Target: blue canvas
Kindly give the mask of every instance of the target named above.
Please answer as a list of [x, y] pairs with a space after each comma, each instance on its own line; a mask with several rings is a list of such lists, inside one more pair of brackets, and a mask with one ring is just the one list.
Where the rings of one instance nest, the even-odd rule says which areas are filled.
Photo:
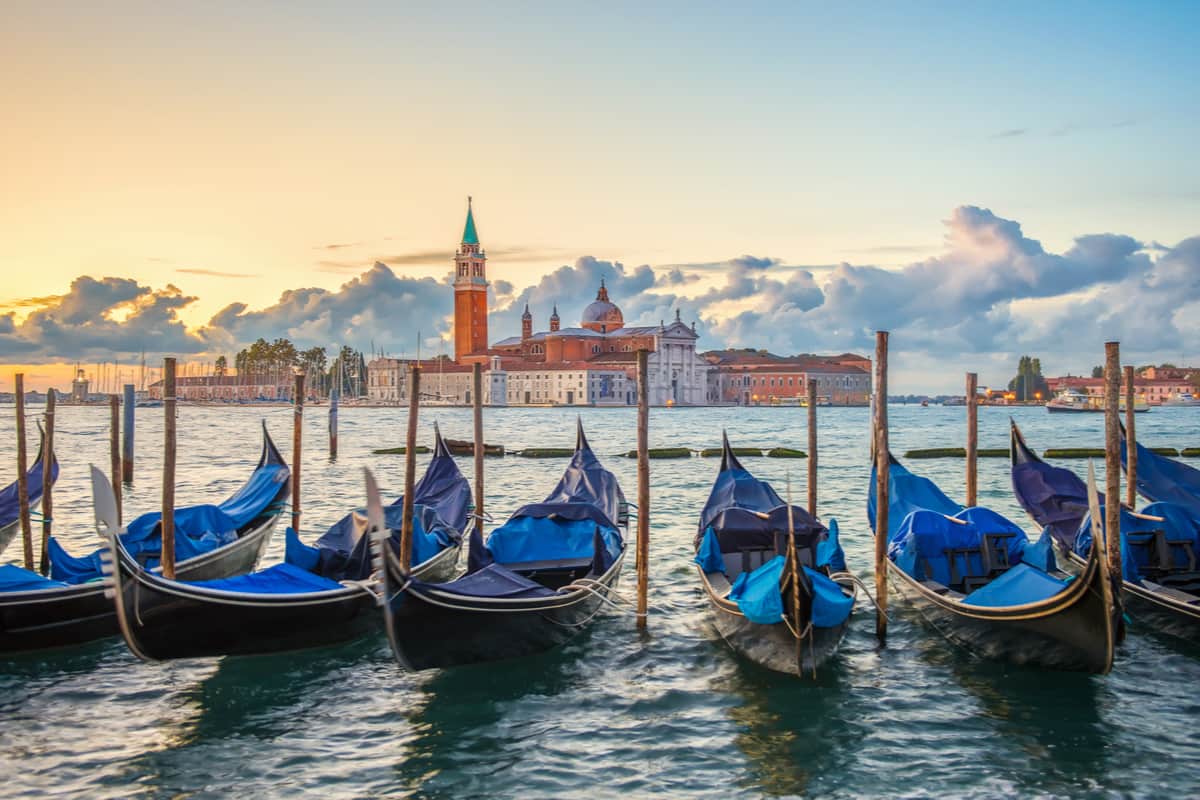
[[1051, 598], [1067, 587], [1068, 581], [1058, 579], [1031, 565], [1023, 563], [1011, 568], [982, 587], [968, 594], [961, 602], [971, 605], [993, 607], [1005, 607], [1039, 602]]

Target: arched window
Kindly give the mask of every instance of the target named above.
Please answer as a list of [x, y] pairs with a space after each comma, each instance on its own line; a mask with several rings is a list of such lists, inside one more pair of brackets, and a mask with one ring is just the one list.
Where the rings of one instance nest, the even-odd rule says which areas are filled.
[[600, 351], [600, 346], [598, 345], [592, 345], [591, 352], [594, 354], [598, 354]]

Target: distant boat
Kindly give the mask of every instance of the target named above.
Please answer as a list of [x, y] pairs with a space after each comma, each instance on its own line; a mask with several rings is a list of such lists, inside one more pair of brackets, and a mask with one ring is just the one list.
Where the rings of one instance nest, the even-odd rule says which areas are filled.
[[[1105, 409], [1102, 397], [1090, 395], [1073, 389], [1064, 389], [1045, 405], [1048, 411], [1054, 413], [1103, 413]], [[1137, 414], [1149, 411], [1149, 406], [1144, 399], [1135, 399], [1134, 410]], [[1120, 410], [1125, 411], [1125, 404], [1123, 399], [1119, 405]]]
[[1191, 393], [1184, 392], [1180, 392], [1162, 401], [1162, 405], [1167, 406], [1200, 406], [1200, 399]]
[[142, 400], [135, 401], [135, 408], [153, 408], [162, 407], [164, 404], [162, 400], [152, 399], [146, 399]]
[[922, 400], [920, 404], [921, 408], [928, 408], [929, 406], [929, 401], [927, 400]]
[[966, 406], [966, 401], [965, 397], [950, 397], [943, 400], [942, 405], [945, 406]]

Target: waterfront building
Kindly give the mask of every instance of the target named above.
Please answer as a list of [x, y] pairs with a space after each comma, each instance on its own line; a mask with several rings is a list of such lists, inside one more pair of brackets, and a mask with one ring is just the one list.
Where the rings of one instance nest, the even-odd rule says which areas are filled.
[[[218, 402], [291, 401], [294, 384], [291, 375], [277, 381], [268, 376], [236, 375], [214, 376], [176, 376], [176, 396], [179, 400], [193, 402]], [[163, 400], [163, 381], [152, 382], [148, 389], [148, 398], [154, 400]]]
[[708, 399], [711, 404], [760, 405], [796, 405], [806, 397], [810, 383], [817, 385], [818, 402], [839, 405], [869, 405], [871, 389], [870, 359], [851, 353], [834, 356], [779, 356], [766, 351], [746, 350], [707, 351], [703, 355], [713, 368]]
[[[1186, 377], [1134, 377], [1134, 392], [1137, 399], [1143, 400], [1150, 405], [1159, 405], [1177, 398], [1182, 395], [1193, 395], [1196, 391], [1196, 386]], [[1103, 398], [1105, 391], [1105, 379], [1101, 378], [1062, 376], [1047, 379], [1047, 384], [1052, 396], [1066, 390], [1074, 390], [1096, 398]], [[1122, 375], [1121, 384], [1122, 398], [1125, 392], [1125, 382]], [[1149, 372], [1154, 373], [1154, 368], [1142, 371], [1142, 376]], [[1156, 370], [1160, 375], [1164, 370]]]

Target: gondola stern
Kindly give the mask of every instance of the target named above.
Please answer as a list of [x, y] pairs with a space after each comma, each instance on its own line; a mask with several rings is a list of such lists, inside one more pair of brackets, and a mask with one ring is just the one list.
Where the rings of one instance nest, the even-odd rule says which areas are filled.
[[272, 464], [287, 466], [287, 464], [272, 438], [269, 432], [265, 418], [261, 422], [263, 438], [263, 443], [262, 452], [257, 467], [260, 468]]

